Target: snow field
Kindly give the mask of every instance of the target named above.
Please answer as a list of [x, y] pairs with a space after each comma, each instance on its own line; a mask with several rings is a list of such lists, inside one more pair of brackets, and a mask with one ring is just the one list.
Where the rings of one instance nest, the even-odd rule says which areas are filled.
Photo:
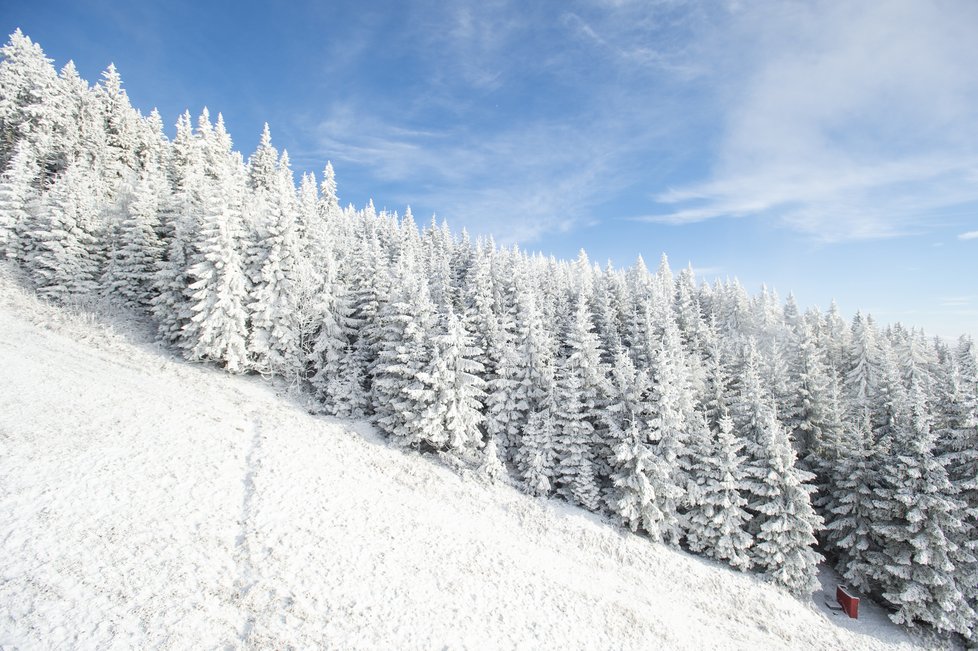
[[0, 648], [462, 648], [875, 649], [913, 646], [899, 629], [859, 631], [838, 627], [826, 615], [749, 576], [650, 542], [559, 502], [537, 500], [388, 446], [366, 425], [314, 417], [255, 378], [231, 378], [215, 370], [178, 363], [150, 347], [99, 333], [37, 303], [0, 278], [0, 490]]

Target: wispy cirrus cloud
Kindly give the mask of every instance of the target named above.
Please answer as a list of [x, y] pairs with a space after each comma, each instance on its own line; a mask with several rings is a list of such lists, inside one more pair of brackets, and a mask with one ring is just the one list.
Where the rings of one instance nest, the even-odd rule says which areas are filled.
[[[651, 74], [674, 78], [678, 69], [665, 54], [653, 66], [650, 53], [607, 47], [607, 43], [622, 42], [619, 31], [628, 21], [598, 16], [594, 28], [586, 27], [585, 19], [568, 10], [554, 17], [550, 8], [521, 6], [512, 2], [462, 2], [434, 10], [423, 3], [408, 17], [399, 34], [382, 45], [388, 51], [404, 51], [412, 72], [412, 86], [369, 89], [363, 85], [302, 120], [311, 146], [293, 156], [301, 160], [333, 159], [342, 184], [359, 174], [385, 189], [381, 202], [430, 210], [473, 232], [493, 232], [501, 242], [531, 242], [550, 232], [559, 232], [595, 221], [601, 203], [620, 189], [641, 180], [650, 167], [634, 163], [652, 143], [671, 133], [667, 98], [650, 97], [641, 86], [622, 86], [610, 70], [646, 78]], [[364, 57], [377, 49], [360, 45], [358, 49]], [[635, 61], [643, 56], [649, 59], [640, 66]], [[590, 28], [593, 39], [581, 33]]]
[[973, 231], [969, 231], [959, 234], [958, 237], [959, 240], [967, 240], [978, 239], [978, 230]]
[[[838, 1], [706, 5], [668, 0], [641, 3], [628, 0], [571, 1], [555, 8], [496, 0], [484, 2], [412, 3], [394, 34], [369, 32], [351, 48], [360, 59], [382, 55], [372, 66], [398, 65], [410, 80], [404, 88], [381, 73], [383, 85], [357, 84], [305, 123], [310, 158], [330, 158], [369, 177], [391, 193], [386, 200], [428, 206], [461, 227], [491, 224], [501, 239], [533, 238], [594, 221], [639, 215], [639, 220], [681, 224], [719, 218], [757, 216], [822, 241], [869, 239], [925, 231], [956, 207], [978, 204], [978, 70], [978, 43], [968, 26], [978, 22], [978, 6], [949, 0], [947, 6], [903, 0], [855, 4]], [[615, 209], [604, 209], [609, 197], [618, 199]]]
[[714, 53], [706, 55], [726, 78], [718, 82], [719, 98], [726, 105], [722, 138], [716, 148], [708, 178], [654, 194], [659, 207], [640, 219], [682, 224], [721, 217], [764, 216], [815, 237], [829, 241], [893, 236], [927, 228], [935, 215], [949, 207], [978, 201], [978, 185], [975, 181], [978, 110], [978, 43], [972, 28], [978, 19], [978, 6], [966, 3], [925, 3], [892, 1], [877, 3], [761, 3], [730, 12], [731, 26], [713, 34], [711, 48], [727, 49], [731, 59], [725, 62]]
[[[487, 134], [459, 125], [435, 129], [409, 128], [378, 118], [349, 105], [332, 107], [327, 118], [315, 127], [317, 146], [327, 152], [339, 169], [369, 168], [371, 177], [383, 177], [388, 189], [381, 201], [393, 203], [392, 210], [411, 203], [417, 216], [419, 206], [450, 220], [454, 227], [485, 234], [494, 233], [500, 243], [532, 242], [547, 232], [564, 231], [585, 218], [612, 161], [607, 148], [614, 139], [606, 133], [604, 139], [592, 131], [586, 135], [564, 124], [535, 124], [514, 126]], [[305, 156], [314, 159], [319, 151]]]
[[961, 296], [948, 296], [940, 297], [938, 303], [939, 301], [940, 306], [948, 308], [967, 308], [973, 306], [975, 301], [975, 296], [971, 295], [965, 295]]

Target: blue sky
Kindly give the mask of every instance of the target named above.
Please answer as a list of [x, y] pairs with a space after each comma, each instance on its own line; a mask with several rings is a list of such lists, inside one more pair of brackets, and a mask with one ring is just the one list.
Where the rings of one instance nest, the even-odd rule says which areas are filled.
[[763, 281], [783, 295], [792, 290], [803, 307], [838, 301], [845, 315], [868, 309], [881, 321], [923, 326], [930, 334], [978, 333], [978, 13], [978, 2], [961, 1], [793, 2], [706, 2], [605, 0], [554, 2], [186, 2], [8, 1], [0, 11], [6, 34], [19, 26], [60, 66], [70, 58], [91, 83], [110, 62], [117, 64], [134, 105], [146, 112], [155, 105], [170, 125], [184, 109], [222, 111], [236, 144], [246, 155], [256, 146], [263, 122], [269, 121], [275, 145], [287, 148], [297, 171], [319, 170], [332, 159], [343, 201], [400, 210], [409, 204], [419, 222], [435, 214], [459, 228], [569, 259], [583, 246], [594, 260], [628, 266], [641, 253], [652, 267], [665, 251], [676, 268], [691, 263], [703, 278], [735, 276], [753, 293]]

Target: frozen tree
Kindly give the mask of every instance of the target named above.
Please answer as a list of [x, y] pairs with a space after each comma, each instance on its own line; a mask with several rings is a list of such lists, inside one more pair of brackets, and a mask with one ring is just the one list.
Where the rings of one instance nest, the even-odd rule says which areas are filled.
[[520, 438], [520, 434], [528, 420], [529, 403], [524, 393], [523, 379], [526, 373], [525, 360], [521, 357], [512, 333], [507, 333], [501, 340], [494, 354], [496, 358], [495, 371], [488, 383], [488, 393], [486, 399], [486, 427], [489, 438], [499, 442], [500, 451], [503, 457], [511, 456]]
[[450, 309], [442, 318], [443, 324], [441, 333], [434, 337], [432, 359], [427, 369], [419, 373], [417, 378], [422, 386], [416, 389], [420, 398], [420, 392], [429, 392], [433, 394], [429, 400], [425, 395], [426, 410], [419, 414], [419, 419], [427, 421], [426, 428], [430, 433], [426, 441], [434, 447], [441, 445], [460, 453], [473, 452], [482, 447], [482, 434], [480, 428], [483, 418], [481, 413], [484, 384], [478, 374], [483, 368], [474, 358], [477, 351], [471, 344], [471, 337], [467, 334], [457, 316]]
[[17, 144], [16, 152], [0, 179], [0, 257], [5, 257], [10, 260], [23, 263], [25, 254], [24, 245], [25, 234], [31, 229], [31, 222], [37, 209], [37, 194], [34, 184], [38, 171], [37, 161], [26, 140]]
[[649, 422], [648, 438], [654, 445], [654, 453], [661, 461], [661, 473], [651, 479], [656, 492], [657, 506], [662, 515], [657, 531], [648, 533], [655, 539], [678, 545], [682, 535], [682, 529], [679, 512], [684, 491], [689, 484], [689, 478], [683, 468], [687, 464], [683, 459], [688, 436], [687, 415], [692, 411], [692, 400], [688, 390], [678, 328], [671, 317], [671, 310], [663, 312], [662, 335], [652, 354], [650, 372], [652, 383], [652, 401], [653, 415]]
[[193, 316], [186, 328], [194, 333], [188, 337], [190, 359], [218, 361], [231, 373], [241, 372], [247, 368], [246, 336], [244, 303], [246, 298], [243, 265], [239, 248], [240, 235], [239, 216], [229, 207], [221, 187], [210, 183], [205, 194], [199, 244], [200, 260], [187, 270], [191, 281], [188, 288]]
[[[548, 402], [553, 403], [555, 376], [552, 334], [544, 323], [535, 290], [524, 283], [523, 275], [519, 272], [515, 300], [515, 315], [514, 350], [505, 348], [495, 380], [491, 386], [492, 394], [489, 405], [489, 426], [504, 447], [506, 458], [514, 460], [521, 475], [525, 474], [518, 457], [523, 427], [529, 427], [530, 415], [539, 412], [542, 424], [558, 417], [554, 409], [543, 405]], [[505, 385], [502, 378], [507, 378]]]
[[833, 489], [826, 497], [826, 511], [829, 515], [826, 526], [826, 549], [837, 557], [836, 567], [849, 584], [865, 592], [870, 592], [873, 587], [870, 581], [872, 556], [878, 553], [879, 545], [873, 526], [878, 510], [876, 504], [876, 491], [879, 487], [880, 450], [873, 445], [869, 418], [867, 413], [851, 436], [851, 440], [844, 450], [844, 454], [832, 468], [831, 484]]
[[105, 142], [106, 138], [105, 126], [100, 113], [97, 99], [90, 90], [87, 82], [80, 78], [74, 62], [68, 61], [59, 74], [57, 91], [54, 97], [55, 119], [52, 146], [47, 154], [45, 164], [50, 172], [61, 173], [71, 162], [81, 160], [89, 162], [98, 169], [104, 168]]
[[558, 425], [559, 429], [557, 454], [559, 459], [557, 488], [568, 500], [593, 511], [599, 508], [599, 490], [594, 465], [595, 426], [594, 421], [595, 409], [600, 404], [603, 379], [600, 368], [600, 353], [597, 338], [593, 332], [586, 295], [582, 293], [578, 298], [565, 335], [564, 350], [558, 361], [555, 399], [560, 408]]
[[884, 336], [879, 339], [879, 365], [876, 372], [876, 382], [871, 388], [869, 404], [867, 406], [870, 410], [875, 441], [886, 446], [902, 436], [908, 425], [910, 403], [906, 388], [901, 381], [900, 372], [892, 346]]
[[663, 459], [654, 454], [646, 440], [646, 435], [635, 422], [627, 426], [615, 448], [612, 462], [615, 469], [612, 479], [617, 496], [611, 503], [612, 509], [632, 531], [644, 530], [654, 541], [662, 541], [662, 524], [668, 517], [660, 508], [657, 488], [661, 485], [662, 476], [667, 476], [670, 470]]
[[97, 212], [90, 174], [81, 164], [75, 163], [59, 176], [43, 198], [40, 214], [33, 231], [27, 234], [29, 253], [26, 263], [41, 295], [59, 301], [65, 301], [71, 298], [91, 295], [96, 291], [99, 274], [98, 261], [92, 253], [97, 242], [93, 233]]
[[800, 596], [815, 588], [816, 570], [820, 557], [812, 548], [816, 542], [815, 533], [822, 523], [813, 509], [810, 494], [815, 490], [807, 482], [815, 476], [796, 467], [796, 455], [786, 431], [776, 418], [772, 403], [761, 382], [757, 351], [753, 340], [749, 340], [744, 353], [740, 387], [734, 405], [735, 423], [745, 440], [746, 463], [747, 510], [751, 515], [750, 529], [755, 541], [750, 553], [753, 565], [777, 583]]
[[194, 136], [189, 113], [184, 113], [177, 122], [176, 135], [171, 148], [170, 175], [175, 187], [169, 196], [164, 198], [161, 207], [161, 221], [165, 236], [164, 258], [160, 263], [154, 279], [155, 296], [152, 300], [152, 310], [158, 325], [158, 337], [165, 344], [182, 347], [184, 328], [192, 316], [187, 291], [190, 281], [187, 271], [196, 255], [197, 232], [201, 216], [205, 178], [203, 154], [199, 144]]
[[838, 460], [844, 428], [839, 384], [834, 372], [830, 370], [818, 345], [812, 330], [806, 322], [799, 322], [798, 354], [790, 370], [792, 378], [792, 418], [787, 421], [799, 441], [805, 461], [818, 478], [818, 485], [824, 489], [828, 488], [830, 469]]
[[804, 482], [814, 478], [811, 474], [795, 467], [795, 453], [786, 434], [770, 411], [763, 414], [763, 427], [769, 434], [765, 443], [767, 450], [767, 468], [763, 475], [751, 479], [749, 488], [754, 498], [747, 505], [754, 514], [751, 524], [755, 539], [753, 563], [773, 580], [799, 596], [807, 594], [817, 587], [817, 566], [822, 557], [812, 548], [817, 542], [814, 533], [823, 523], [812, 507], [810, 495], [815, 489]]
[[557, 424], [555, 417], [555, 406], [550, 395], [541, 400], [539, 407], [531, 413], [523, 432], [522, 442], [517, 452], [516, 462], [523, 484], [531, 494], [539, 496], [549, 495], [553, 489], [553, 483], [556, 472], [556, 453]]
[[163, 182], [150, 171], [144, 171], [139, 177], [131, 197], [127, 203], [123, 218], [119, 226], [118, 247], [112, 260], [112, 273], [103, 282], [105, 291], [126, 306], [141, 309], [148, 308], [154, 295], [153, 282], [163, 258], [163, 246], [158, 236], [159, 224], [159, 199]]
[[371, 371], [373, 407], [377, 424], [399, 445], [417, 447], [426, 444], [439, 449], [447, 440], [446, 434], [438, 429], [428, 410], [436, 399], [430, 383], [418, 377], [430, 369], [434, 352], [429, 338], [436, 326], [435, 311], [426, 283], [419, 275], [415, 261], [408, 255], [398, 261], [392, 296], [379, 313], [378, 359]]
[[880, 541], [880, 550], [871, 557], [870, 573], [885, 599], [898, 609], [891, 617], [897, 623], [927, 622], [939, 629], [968, 635], [978, 616], [968, 602], [967, 593], [973, 589], [973, 583], [965, 586], [958, 582], [957, 569], [974, 563], [974, 555], [956, 544], [964, 525], [961, 519], [963, 504], [957, 499], [944, 466], [933, 453], [934, 440], [923, 387], [918, 379], [910, 387], [908, 419], [896, 428], [892, 437], [892, 450], [881, 470], [881, 487], [875, 492], [879, 510], [872, 524]]
[[356, 378], [350, 376], [349, 359], [344, 367], [344, 358], [352, 353], [350, 340], [346, 334], [351, 312], [345, 286], [338, 279], [331, 263], [327, 263], [319, 291], [309, 298], [311, 305], [307, 308], [315, 329], [311, 342], [311, 350], [307, 355], [311, 376], [309, 380], [317, 396], [324, 404], [329, 412], [335, 415], [348, 415], [362, 390]]
[[[251, 327], [248, 342], [253, 368], [263, 374], [275, 374], [291, 378], [301, 366], [299, 359], [299, 336], [296, 310], [297, 286], [297, 257], [299, 250], [295, 219], [295, 190], [287, 159], [284, 155], [271, 180], [262, 180], [256, 189], [256, 197], [266, 196], [264, 182], [272, 183], [267, 192], [266, 213], [258, 216], [258, 225], [252, 236], [249, 264], [252, 291], [248, 309]], [[254, 180], [255, 172], [252, 168], [251, 173]]]
[[626, 353], [620, 349], [613, 358], [610, 400], [604, 416], [608, 423], [612, 447], [610, 463], [612, 488], [607, 499], [610, 507], [632, 531], [642, 530], [656, 541], [668, 540], [675, 543], [679, 533], [676, 511], [680, 491], [676, 483], [676, 456], [659, 454], [653, 447], [653, 441], [661, 442], [658, 437], [662, 420], [653, 403], [653, 387], [646, 371], [635, 369]]
[[601, 414], [609, 433], [611, 476], [611, 487], [605, 491], [604, 498], [609, 507], [632, 531], [656, 529], [655, 525], [661, 518], [657, 511], [654, 490], [649, 480], [650, 473], [654, 475], [662, 473], [657, 465], [661, 461], [653, 455], [648, 442], [648, 422], [651, 418], [650, 399], [650, 383], [646, 372], [637, 370], [623, 348], [617, 348], [611, 361], [608, 404]]
[[504, 476], [506, 472], [506, 468], [501, 456], [500, 451], [493, 437], [489, 436], [483, 449], [481, 455], [481, 461], [479, 467], [479, 472], [485, 477], [492, 481]]
[[248, 160], [248, 175], [250, 187], [254, 190], [263, 190], [269, 193], [274, 193], [276, 189], [279, 154], [272, 144], [269, 125], [265, 122], [258, 147]]
[[[462, 281], [461, 294], [463, 305], [462, 317], [465, 328], [473, 338], [473, 345], [477, 350], [476, 359], [483, 367], [483, 378], [489, 380], [496, 374], [497, 362], [502, 349], [512, 332], [512, 320], [507, 318], [505, 326], [496, 313], [491, 264], [491, 252], [480, 246], [472, 255], [471, 263]], [[510, 332], [505, 332], [508, 324]]]
[[871, 408], [873, 397], [879, 381], [880, 355], [876, 332], [872, 322], [860, 313], [857, 313], [853, 320], [851, 328], [851, 345], [847, 355], [844, 382], [847, 400], [850, 407], [850, 415], [855, 418], [859, 418], [861, 413]]
[[[727, 416], [722, 416], [711, 438], [708, 454], [700, 461], [687, 516], [687, 541], [691, 550], [725, 562], [738, 569], [745, 570], [751, 567], [750, 547], [753, 541], [747, 529], [751, 517], [745, 509], [748, 500], [742, 495], [746, 487], [744, 467], [745, 457], [739, 454], [744, 445], [733, 433], [733, 421]], [[695, 419], [694, 428], [711, 433], [704, 416], [700, 415]]]
[[10, 39], [0, 50], [0, 135], [0, 169], [6, 169], [16, 150], [17, 143], [22, 141], [42, 160], [52, 148], [52, 131], [57, 118], [55, 98], [58, 90], [58, 77], [50, 59], [46, 57], [41, 47], [17, 29], [10, 35]]
[[138, 117], [136, 112], [131, 106], [126, 93], [122, 86], [122, 81], [115, 65], [111, 64], [102, 74], [102, 79], [94, 92], [105, 136], [105, 151], [100, 157], [104, 166], [103, 177], [111, 201], [123, 187], [131, 172], [137, 168], [137, 147], [138, 143], [137, 124]]

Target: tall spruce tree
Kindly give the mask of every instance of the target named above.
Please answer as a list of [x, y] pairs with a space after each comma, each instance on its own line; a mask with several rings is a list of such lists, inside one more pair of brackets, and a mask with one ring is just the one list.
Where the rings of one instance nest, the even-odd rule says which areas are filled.
[[0, 178], [0, 256], [12, 261], [23, 264], [25, 257], [25, 236], [32, 228], [32, 220], [36, 217], [38, 196], [35, 187], [35, 180], [39, 173], [36, 157], [25, 139], [17, 144], [15, 153]]
[[698, 413], [693, 430], [704, 430], [710, 437], [707, 453], [698, 464], [687, 515], [686, 536], [690, 550], [725, 562], [741, 570], [749, 569], [752, 563], [750, 553], [753, 540], [747, 530], [751, 515], [746, 511], [747, 501], [743, 494], [747, 486], [744, 465], [746, 458], [739, 453], [745, 444], [734, 435], [732, 420], [727, 416], [721, 417], [715, 430], [711, 432], [704, 416]]
[[593, 331], [586, 293], [582, 292], [575, 302], [575, 306], [564, 336], [564, 347], [558, 362], [555, 399], [560, 406], [558, 426], [558, 473], [557, 488], [565, 498], [595, 512], [600, 506], [600, 492], [595, 469], [594, 447], [596, 442], [595, 425], [596, 408], [600, 405], [603, 380], [600, 368], [600, 352], [597, 339]]
[[38, 293], [45, 297], [61, 302], [94, 295], [100, 272], [97, 259], [93, 252], [96, 248], [96, 239], [93, 232], [98, 210], [93, 190], [90, 171], [79, 163], [73, 163], [54, 183], [44, 195], [39, 217], [35, 222], [34, 229], [27, 234], [29, 255], [25, 263], [37, 285]]

